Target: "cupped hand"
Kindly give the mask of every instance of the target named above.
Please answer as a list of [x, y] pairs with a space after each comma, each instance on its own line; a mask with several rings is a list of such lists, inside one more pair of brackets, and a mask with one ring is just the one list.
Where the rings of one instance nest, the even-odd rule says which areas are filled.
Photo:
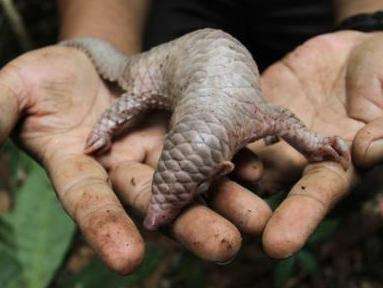
[[[264, 72], [262, 76], [262, 87], [266, 98], [270, 101], [290, 109], [313, 130], [324, 135], [337, 135], [342, 137], [354, 146], [353, 160], [360, 163], [373, 162], [369, 158], [377, 159], [377, 152], [382, 157], [383, 153], [382, 144], [373, 152], [362, 154], [362, 147], [366, 149], [368, 141], [377, 136], [383, 137], [383, 125], [377, 125], [381, 122], [383, 103], [382, 93], [383, 65], [383, 34], [370, 34], [353, 31], [343, 31], [313, 38], [296, 49]], [[286, 198], [275, 211], [266, 225], [263, 235], [264, 250], [270, 255], [277, 258], [287, 257], [299, 250], [333, 205], [348, 193], [358, 177], [355, 167], [351, 167], [346, 171], [337, 163], [325, 162], [308, 165], [305, 159], [285, 142], [266, 147], [257, 142], [248, 146], [258, 154], [263, 163], [263, 177], [256, 183], [260, 190], [267, 193], [286, 190], [293, 185]]]
[[[4, 67], [0, 72], [0, 141], [5, 139], [11, 133], [21, 146], [45, 167], [61, 201], [65, 209], [77, 223], [84, 236], [109, 267], [122, 274], [128, 274], [135, 270], [142, 260], [144, 252], [144, 243], [136, 226], [127, 214], [127, 210], [133, 209], [144, 215], [150, 198], [152, 176], [159, 157], [166, 128], [167, 120], [163, 115], [148, 115], [146, 121], [123, 137], [114, 142], [110, 152], [95, 159], [83, 153], [85, 142], [89, 132], [101, 114], [116, 97], [98, 76], [92, 64], [83, 53], [73, 48], [57, 47], [47, 47], [21, 56]], [[219, 183], [214, 198], [214, 206], [224, 217], [203, 205], [197, 203], [185, 210], [169, 228], [169, 234], [197, 255], [210, 261], [225, 262], [234, 257], [241, 245], [241, 236], [238, 228], [244, 232], [255, 235], [261, 232], [271, 213], [270, 208], [258, 197], [232, 181], [224, 180]]]

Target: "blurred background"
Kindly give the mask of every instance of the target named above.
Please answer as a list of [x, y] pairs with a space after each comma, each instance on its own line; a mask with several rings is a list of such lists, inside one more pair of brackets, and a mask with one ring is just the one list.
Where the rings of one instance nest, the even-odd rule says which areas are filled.
[[[368, 175], [346, 200], [339, 204], [323, 222], [301, 251], [288, 259], [281, 261], [272, 260], [263, 254], [259, 239], [249, 239], [245, 237], [243, 247], [237, 258], [231, 263], [223, 266], [199, 260], [172, 241], [156, 234], [146, 234], [147, 242], [146, 258], [139, 271], [129, 277], [120, 277], [111, 272], [99, 261], [78, 232], [74, 224], [63, 211], [43, 170], [9, 141], [2, 149], [0, 160], [0, 288], [17, 287], [127, 287], [162, 288], [185, 287], [237, 288], [258, 287], [358, 287], [366, 288], [383, 286], [383, 167], [377, 167], [372, 171], [366, 172]], [[55, 1], [27, 0], [0, 0], [0, 62], [1, 66], [25, 51], [54, 43], [57, 35], [57, 16]], [[268, 203], [275, 208], [285, 195], [281, 194], [269, 196]]]

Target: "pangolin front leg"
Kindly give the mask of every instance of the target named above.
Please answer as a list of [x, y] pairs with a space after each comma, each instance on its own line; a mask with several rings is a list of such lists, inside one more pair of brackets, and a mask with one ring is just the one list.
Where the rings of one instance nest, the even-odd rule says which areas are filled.
[[111, 145], [113, 137], [121, 134], [131, 127], [147, 112], [153, 109], [168, 109], [168, 105], [161, 95], [146, 93], [138, 95], [131, 93], [124, 93], [121, 97], [116, 100], [109, 109], [104, 112], [92, 130], [87, 139], [84, 153], [91, 154], [96, 152], [101, 153], [107, 151]]

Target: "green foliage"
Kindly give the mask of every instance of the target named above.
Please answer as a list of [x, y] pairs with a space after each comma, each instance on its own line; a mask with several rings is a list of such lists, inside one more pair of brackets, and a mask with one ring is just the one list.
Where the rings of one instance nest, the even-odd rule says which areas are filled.
[[193, 288], [194, 287], [205, 287], [205, 276], [204, 274], [201, 260], [197, 258], [189, 253], [185, 252], [179, 258], [173, 271], [174, 275], [173, 280], [175, 283], [174, 285], [177, 287]]
[[[299, 271], [305, 275], [314, 276], [318, 275], [320, 272], [320, 268], [317, 260], [313, 251], [309, 249], [318, 244], [321, 244], [328, 240], [333, 236], [337, 229], [339, 225], [339, 220], [335, 219], [325, 219], [318, 227], [312, 235], [308, 241], [306, 247], [302, 249], [296, 254], [285, 260], [278, 262], [275, 267], [274, 272], [274, 285], [276, 288], [283, 287], [290, 278], [294, 277], [297, 272]], [[300, 269], [296, 269], [298, 263]]]
[[[299, 270], [305, 275], [315, 276], [320, 272], [318, 263], [316, 259], [314, 254], [310, 251], [306, 249], [303, 249], [296, 254], [284, 260], [280, 261], [275, 265], [274, 274], [274, 287], [279, 288], [284, 287], [288, 280], [294, 277]], [[297, 269], [299, 265], [299, 269]]]
[[27, 155], [19, 150], [13, 143], [13, 142], [9, 140], [2, 146], [1, 152], [9, 156], [9, 167], [11, 179], [11, 185], [14, 191], [12, 192], [16, 192], [20, 189], [20, 184], [26, 179], [23, 179], [26, 173], [26, 176], [36, 165], [34, 161]]
[[311, 246], [314, 245], [322, 243], [328, 240], [332, 236], [333, 236], [337, 229], [338, 229], [340, 222], [339, 224], [340, 221], [336, 219], [325, 219], [318, 227], [308, 240], [307, 245]]
[[[27, 176], [26, 180], [15, 192], [15, 206], [12, 212], [2, 216], [1, 221], [3, 224], [0, 229], [0, 235], [7, 235], [5, 243], [11, 242], [12, 245], [2, 246], [7, 248], [4, 253], [9, 253], [6, 255], [12, 255], [12, 261], [8, 256], [9, 267], [19, 267], [21, 272], [18, 274], [24, 283], [23, 287], [40, 288], [48, 285], [60, 266], [68, 250], [74, 231], [74, 225], [62, 209], [57, 200], [53, 189], [44, 171], [40, 166], [24, 155], [17, 153], [12, 147], [12, 156], [14, 168], [14, 173], [18, 173], [19, 169], [23, 168], [26, 169]], [[0, 285], [2, 287], [14, 287], [14, 283], [10, 286]], [[2, 277], [0, 283], [5, 281]]]
[[[320, 273], [320, 268], [317, 260], [314, 253], [311, 249], [314, 245], [321, 244], [330, 239], [337, 229], [339, 224], [339, 220], [330, 219], [326, 219], [320, 224], [316, 230], [312, 235], [307, 243], [306, 247], [302, 249], [296, 254], [285, 260], [278, 262], [275, 267], [274, 272], [274, 285], [276, 288], [283, 287], [287, 282], [291, 278], [295, 276], [298, 271], [303, 275], [316, 276]], [[300, 269], [296, 269], [298, 265]]]
[[8, 223], [1, 218], [0, 219], [0, 247], [7, 247], [9, 248], [13, 245], [12, 228]]
[[304, 273], [313, 276], [317, 275], [319, 272], [319, 266], [315, 256], [311, 251], [304, 249], [302, 249], [297, 255], [296, 257], [301, 268]]
[[278, 262], [275, 267], [274, 274], [274, 287], [277, 288], [283, 287], [286, 283], [292, 276], [294, 272], [296, 262], [296, 258], [297, 257], [293, 256], [291, 257], [286, 259]]
[[272, 209], [273, 210], [275, 210], [284, 199], [286, 197], [286, 193], [285, 191], [281, 191], [281, 192], [276, 193], [266, 199], [265, 199], [268, 204]]
[[122, 287], [127, 287], [137, 284], [144, 279], [154, 271], [161, 259], [163, 255], [161, 251], [152, 247], [147, 250], [146, 256], [138, 271], [132, 275], [124, 277], [110, 271], [106, 267], [100, 260], [96, 259], [89, 264], [81, 273], [66, 279], [58, 286], [68, 288], [98, 288], [111, 287], [115, 288]]
[[24, 287], [24, 283], [19, 275], [23, 272], [20, 264], [10, 253], [9, 248], [4, 246], [0, 245], [0, 287], [6, 287], [13, 288]]
[[9, 221], [14, 229], [15, 242], [17, 249], [16, 253], [23, 268], [23, 275], [26, 281], [28, 287], [45, 287], [50, 281], [65, 255], [71, 241], [74, 230], [74, 226], [70, 219], [66, 216], [58, 203], [53, 190], [43, 170], [35, 164], [28, 176], [27, 180], [16, 195], [16, 206], [12, 213], [7, 217]]

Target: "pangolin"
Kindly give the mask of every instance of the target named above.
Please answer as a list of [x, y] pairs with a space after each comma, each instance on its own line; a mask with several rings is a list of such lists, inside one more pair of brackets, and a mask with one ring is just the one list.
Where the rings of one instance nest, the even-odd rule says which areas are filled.
[[86, 53], [103, 79], [116, 82], [124, 92], [100, 118], [87, 139], [85, 153], [105, 151], [110, 147], [113, 136], [131, 127], [142, 114], [154, 109], [165, 109], [173, 112], [161, 155], [152, 181], [152, 195], [143, 226], [152, 231], [174, 220], [181, 210], [192, 201], [195, 196], [207, 191], [212, 181], [232, 171], [234, 166], [230, 160], [236, 152], [249, 143], [262, 138], [268, 143], [272, 143], [280, 137], [300, 152], [310, 161], [319, 161], [328, 160], [340, 162], [346, 169], [350, 160], [348, 145], [338, 136], [324, 137], [311, 131], [289, 110], [270, 104], [264, 99], [260, 86], [260, 75], [256, 64], [248, 50], [236, 39], [223, 31], [214, 29], [201, 29], [137, 55], [131, 56], [125, 55], [106, 42], [95, 38], [76, 38], [62, 42], [63, 46], [75, 47]]

